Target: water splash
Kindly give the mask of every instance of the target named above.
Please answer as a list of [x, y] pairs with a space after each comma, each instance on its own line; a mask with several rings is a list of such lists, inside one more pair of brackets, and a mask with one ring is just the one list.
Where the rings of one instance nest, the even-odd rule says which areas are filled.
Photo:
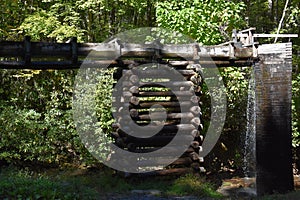
[[255, 110], [256, 106], [255, 101], [255, 87], [254, 70], [252, 70], [251, 78], [249, 81], [248, 93], [247, 108], [247, 128], [245, 133], [244, 146], [244, 158], [243, 169], [245, 177], [255, 177], [256, 175], [256, 130], [255, 125], [256, 119]]

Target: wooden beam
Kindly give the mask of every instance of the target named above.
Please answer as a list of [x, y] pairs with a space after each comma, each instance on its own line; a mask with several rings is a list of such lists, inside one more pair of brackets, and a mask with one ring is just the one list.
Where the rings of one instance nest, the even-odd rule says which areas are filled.
[[298, 34], [254, 34], [253, 37], [262, 38], [278, 37], [283, 38], [297, 38], [298, 36]]
[[[121, 64], [115, 59], [129, 60], [123, 64], [126, 65], [152, 62], [151, 58], [157, 54], [157, 46], [152, 44], [120, 44], [120, 45], [112, 43], [78, 43], [74, 37], [70, 43], [58, 43], [36, 42], [31, 42], [27, 39], [23, 42], [12, 42], [4, 41], [0, 42], [0, 68], [15, 68], [44, 69], [48, 67], [54, 69], [61, 69], [79, 68], [83, 61], [90, 67], [96, 66], [102, 62], [109, 61], [114, 61], [108, 64], [116, 65]], [[250, 64], [246, 61], [253, 55], [252, 48], [234, 48], [234, 52], [231, 44], [223, 46], [213, 46], [199, 47], [201, 51], [195, 51], [195, 46], [199, 44], [181, 44], [179, 45], [162, 45], [160, 50], [161, 62], [175, 66], [188, 64], [196, 59], [199, 60], [200, 64], [207, 67], [216, 65], [220, 67], [236, 65], [247, 66]], [[142, 61], [138, 61], [141, 58], [147, 58]], [[88, 56], [89, 61], [83, 60]], [[178, 57], [183, 59], [181, 64]], [[137, 61], [132, 60], [133, 58], [137, 58]], [[184, 61], [183, 57], [188, 60], [189, 61]], [[28, 62], [30, 60], [33, 62]]]

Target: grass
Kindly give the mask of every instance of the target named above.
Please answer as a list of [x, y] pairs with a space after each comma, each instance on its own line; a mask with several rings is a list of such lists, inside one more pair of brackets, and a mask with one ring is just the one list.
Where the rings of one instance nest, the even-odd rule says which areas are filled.
[[42, 175], [36, 175], [26, 170], [19, 170], [5, 169], [0, 175], [0, 199], [67, 199], [95, 199], [98, 194], [97, 191], [89, 187], [82, 183], [80, 179], [76, 180], [59, 180]]
[[204, 197], [221, 198], [222, 196], [220, 193], [216, 192], [216, 188], [210, 183], [208, 182], [203, 178], [202, 178], [189, 174], [187, 175], [179, 178], [175, 180], [173, 184], [168, 188], [167, 193], [167, 194], [174, 195], [181, 195], [179, 196], [186, 195], [193, 195], [199, 197]]
[[161, 196], [191, 196], [204, 197], [219, 198], [222, 196], [217, 193], [215, 187], [204, 179], [196, 176], [190, 175], [179, 177], [151, 177], [141, 178], [137, 177], [129, 178], [124, 178], [114, 173], [114, 171], [106, 169], [99, 171], [99, 170], [92, 172], [88, 170], [70, 169], [59, 170], [57, 169], [39, 173], [28, 170], [12, 168], [5, 168], [1, 170], [0, 177], [0, 199], [60, 199], [65, 200], [72, 199], [106, 199], [113, 195], [125, 195], [129, 194], [131, 190], [159, 190], [162, 192]]
[[[196, 176], [191, 174], [179, 177], [138, 177], [124, 178], [118, 175], [114, 171], [107, 169], [93, 171], [76, 169], [61, 169], [48, 170], [41, 172], [35, 172], [28, 169], [20, 169], [9, 167], [0, 169], [0, 199], [59, 199], [63, 200], [84, 199], [108, 199], [113, 196], [121, 197], [129, 194], [133, 190], [160, 190], [162, 197], [179, 196], [195, 196], [201, 198], [209, 197], [209, 199], [223, 199], [222, 195], [216, 192], [216, 187], [210, 183], [203, 177]], [[300, 199], [300, 191], [295, 191], [287, 194], [277, 194], [258, 198], [258, 200], [296, 200]]]

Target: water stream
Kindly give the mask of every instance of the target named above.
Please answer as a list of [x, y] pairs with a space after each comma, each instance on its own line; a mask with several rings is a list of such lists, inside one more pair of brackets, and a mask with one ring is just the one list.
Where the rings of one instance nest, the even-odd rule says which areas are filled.
[[255, 123], [256, 119], [255, 110], [256, 105], [255, 104], [255, 84], [254, 73], [252, 69], [251, 79], [249, 81], [248, 93], [247, 108], [247, 128], [245, 133], [244, 142], [244, 158], [243, 169], [245, 177], [252, 178], [256, 177], [256, 144]]
[[245, 132], [241, 136], [243, 143], [243, 162], [242, 169], [243, 167], [244, 176], [240, 178], [236, 178], [224, 180], [222, 186], [217, 190], [222, 194], [229, 197], [233, 195], [240, 197], [239, 199], [252, 199], [257, 196], [256, 179], [256, 108], [255, 85], [255, 81], [254, 70], [252, 67], [251, 76], [248, 85], [248, 93], [247, 104], [246, 117], [247, 121], [246, 128]]

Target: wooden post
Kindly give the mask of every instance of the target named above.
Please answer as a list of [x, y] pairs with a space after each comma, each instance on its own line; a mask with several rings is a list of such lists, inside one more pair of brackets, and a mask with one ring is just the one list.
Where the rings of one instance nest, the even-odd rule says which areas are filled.
[[77, 38], [75, 37], [74, 36], [71, 40], [71, 46], [72, 60], [72, 64], [75, 65], [77, 64], [78, 60], [78, 51]]
[[255, 66], [254, 70], [256, 87], [255, 91], [256, 97], [256, 158], [257, 178], [256, 176], [257, 192], [258, 196], [275, 193], [285, 193], [294, 189], [293, 184], [292, 158], [291, 143], [291, 74], [292, 70], [291, 59], [291, 43], [285, 44], [272, 44], [260, 46], [258, 50], [259, 57], [259, 61]]
[[25, 36], [24, 41], [24, 62], [26, 67], [29, 67], [31, 63], [31, 43], [30, 39], [31, 40], [30, 36]]

